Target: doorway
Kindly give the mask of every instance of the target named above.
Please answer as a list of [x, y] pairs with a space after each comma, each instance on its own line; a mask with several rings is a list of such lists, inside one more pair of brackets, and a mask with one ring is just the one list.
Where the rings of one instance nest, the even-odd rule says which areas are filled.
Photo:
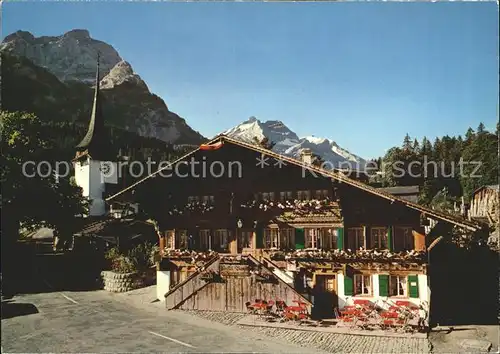
[[242, 252], [244, 248], [252, 248], [252, 244], [253, 230], [237, 229], [237, 253], [242, 253]]
[[313, 291], [314, 297], [314, 309], [315, 317], [322, 318], [334, 318], [334, 308], [338, 306], [337, 283], [337, 279], [335, 274], [329, 274], [327, 275], [316, 275], [315, 277], [316, 279]]

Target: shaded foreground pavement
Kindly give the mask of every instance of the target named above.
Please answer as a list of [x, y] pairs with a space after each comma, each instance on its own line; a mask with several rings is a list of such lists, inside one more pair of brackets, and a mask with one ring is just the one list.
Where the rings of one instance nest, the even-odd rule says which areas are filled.
[[[2, 318], [2, 352], [247, 352], [298, 353], [305, 349], [275, 338], [270, 338], [176, 312], [168, 312], [161, 303], [150, 304], [141, 308], [134, 304], [129, 304], [126, 297], [101, 291], [55, 292], [48, 292], [33, 294], [16, 295], [11, 301], [2, 303], [2, 312], [9, 315]], [[310, 353], [319, 351], [306, 350]]]

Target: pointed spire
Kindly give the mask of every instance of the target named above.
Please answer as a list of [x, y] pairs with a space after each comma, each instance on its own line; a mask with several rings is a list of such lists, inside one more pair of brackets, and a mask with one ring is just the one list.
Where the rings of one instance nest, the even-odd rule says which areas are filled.
[[101, 159], [97, 156], [109, 153], [106, 143], [107, 145], [107, 138], [105, 137], [104, 124], [104, 118], [102, 114], [102, 111], [99, 86], [99, 53], [98, 51], [97, 58], [96, 83], [92, 111], [90, 120], [88, 130], [85, 136], [76, 148], [81, 153], [86, 151], [89, 155], [95, 159]]

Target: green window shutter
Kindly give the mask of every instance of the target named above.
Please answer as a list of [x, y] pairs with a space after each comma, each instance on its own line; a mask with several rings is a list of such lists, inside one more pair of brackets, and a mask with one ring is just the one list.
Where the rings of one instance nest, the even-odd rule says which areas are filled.
[[413, 298], [417, 298], [419, 297], [418, 280], [418, 276], [416, 275], [409, 275], [407, 281], [408, 279], [409, 297]]
[[388, 296], [389, 292], [389, 275], [380, 275], [378, 276], [379, 280], [379, 296], [384, 296], [384, 297]]
[[387, 231], [387, 237], [388, 249], [392, 251], [393, 250], [393, 246], [392, 241], [393, 241], [392, 232], [392, 226], [388, 226]]
[[305, 233], [303, 228], [295, 228], [295, 248], [298, 249], [304, 249], [305, 247]]
[[353, 296], [354, 293], [353, 288], [353, 277], [348, 275], [347, 272], [344, 276], [344, 295], [347, 296]]
[[264, 230], [261, 228], [257, 228], [255, 232], [256, 232], [256, 248], [264, 248]]
[[337, 246], [340, 250], [344, 248], [344, 228], [338, 228], [337, 231]]

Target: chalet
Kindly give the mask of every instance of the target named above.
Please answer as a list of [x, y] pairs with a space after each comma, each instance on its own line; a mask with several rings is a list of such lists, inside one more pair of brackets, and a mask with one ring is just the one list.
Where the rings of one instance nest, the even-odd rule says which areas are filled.
[[[427, 208], [347, 177], [342, 173], [324, 170], [310, 163], [282, 156], [255, 145], [244, 143], [221, 135], [164, 168], [159, 170], [107, 199], [108, 204], [125, 193], [131, 193], [133, 202], [159, 223], [160, 245], [163, 256], [158, 277], [158, 287], [169, 308], [224, 309], [234, 311], [245, 311], [244, 300], [255, 296], [280, 297], [284, 290], [288, 299], [293, 296], [321, 306], [322, 317], [330, 316], [335, 306], [340, 308], [358, 298], [375, 302], [383, 307], [397, 300], [429, 307], [430, 297], [427, 250], [440, 241], [439, 233], [427, 234], [425, 228], [432, 219], [442, 231], [456, 227], [472, 233], [481, 229], [481, 224]], [[220, 276], [223, 272], [221, 266], [228, 259], [236, 259], [242, 269], [239, 276], [227, 273], [225, 277], [240, 277], [239, 281], [227, 282], [224, 289], [215, 286], [205, 287], [201, 281], [208, 267]], [[261, 273], [273, 274], [275, 286], [267, 289], [245, 278], [257, 263]], [[240, 300], [228, 303], [229, 292]], [[238, 285], [229, 289], [228, 283]]]
[[474, 191], [469, 210], [469, 217], [472, 219], [481, 219], [488, 223], [491, 227], [497, 227], [499, 220], [499, 207], [500, 191], [498, 183], [497, 185], [489, 185], [480, 187]]

